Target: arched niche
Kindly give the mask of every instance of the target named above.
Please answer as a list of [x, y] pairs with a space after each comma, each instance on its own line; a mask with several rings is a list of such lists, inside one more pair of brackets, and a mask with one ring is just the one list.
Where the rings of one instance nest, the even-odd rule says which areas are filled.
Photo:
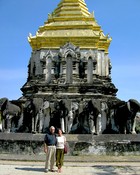
[[52, 79], [52, 68], [53, 56], [51, 52], [52, 51], [48, 51], [48, 52], [43, 58], [41, 61], [43, 63], [42, 68], [43, 68], [43, 72], [45, 80], [45, 81], [48, 85], [51, 81]]
[[80, 51], [79, 47], [77, 47], [72, 44], [68, 42], [64, 46], [60, 47], [60, 50], [58, 55], [60, 56], [61, 60], [61, 68], [62, 76], [65, 80], [66, 83], [70, 83], [70, 84], [74, 82], [75, 82], [75, 80], [78, 76], [79, 72], [78, 71], [78, 67], [80, 56]]

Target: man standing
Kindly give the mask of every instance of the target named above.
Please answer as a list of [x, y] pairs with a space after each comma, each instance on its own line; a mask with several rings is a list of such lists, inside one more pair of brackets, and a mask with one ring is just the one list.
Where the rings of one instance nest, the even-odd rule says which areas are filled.
[[56, 158], [56, 140], [55, 129], [52, 125], [50, 128], [50, 132], [45, 135], [44, 142], [44, 151], [46, 154], [45, 170], [45, 172], [48, 172], [49, 168], [50, 165], [50, 171], [53, 172], [54, 172], [54, 166]]

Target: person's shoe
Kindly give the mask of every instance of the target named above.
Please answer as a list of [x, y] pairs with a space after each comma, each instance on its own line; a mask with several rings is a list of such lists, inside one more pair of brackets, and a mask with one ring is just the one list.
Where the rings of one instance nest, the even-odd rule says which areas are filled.
[[48, 173], [48, 169], [45, 169], [44, 172], [47, 173]]
[[49, 170], [52, 172], [55, 172], [55, 170], [53, 169]]

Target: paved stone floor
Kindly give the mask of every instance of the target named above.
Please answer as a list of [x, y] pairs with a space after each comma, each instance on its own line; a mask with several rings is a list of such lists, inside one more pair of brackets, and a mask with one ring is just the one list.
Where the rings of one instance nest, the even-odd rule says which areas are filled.
[[[122, 174], [129, 175], [140, 175], [140, 162], [95, 162], [91, 163], [93, 162], [65, 162], [65, 164], [63, 167], [63, 171], [61, 174], [64, 175], [124, 175]], [[44, 162], [28, 161], [26, 161], [0, 160], [0, 175], [42, 175], [46, 174], [50, 175], [59, 174], [61, 173], [57, 173], [57, 171], [52, 173], [53, 172], [44, 173]]]

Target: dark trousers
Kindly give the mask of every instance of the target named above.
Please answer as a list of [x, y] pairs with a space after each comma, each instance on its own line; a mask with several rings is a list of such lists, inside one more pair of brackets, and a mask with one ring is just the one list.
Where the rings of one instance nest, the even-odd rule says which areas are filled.
[[56, 149], [56, 166], [58, 167], [62, 167], [64, 160], [64, 149]]

